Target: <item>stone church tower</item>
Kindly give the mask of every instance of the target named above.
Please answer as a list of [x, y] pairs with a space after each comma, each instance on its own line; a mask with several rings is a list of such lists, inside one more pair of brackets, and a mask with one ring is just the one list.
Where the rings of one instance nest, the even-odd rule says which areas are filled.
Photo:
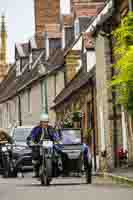
[[2, 15], [1, 20], [0, 35], [0, 82], [2, 81], [7, 73], [8, 68], [7, 61], [7, 35], [5, 23], [5, 17], [6, 16]]

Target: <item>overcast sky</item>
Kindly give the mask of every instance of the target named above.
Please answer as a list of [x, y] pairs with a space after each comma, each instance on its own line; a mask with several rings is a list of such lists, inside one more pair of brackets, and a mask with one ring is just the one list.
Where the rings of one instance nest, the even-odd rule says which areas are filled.
[[34, 33], [34, 13], [33, 0], [0, 0], [0, 15], [3, 13], [5, 13], [6, 19], [6, 23], [8, 34], [8, 57], [10, 61], [13, 61], [14, 57], [14, 44], [19, 42], [24, 41], [31, 37]]

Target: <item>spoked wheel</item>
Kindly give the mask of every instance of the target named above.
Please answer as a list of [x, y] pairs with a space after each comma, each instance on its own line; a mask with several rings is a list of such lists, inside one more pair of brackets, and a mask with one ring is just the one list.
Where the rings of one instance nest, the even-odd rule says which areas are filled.
[[49, 186], [52, 179], [51, 178], [49, 175], [52, 175], [50, 174], [51, 172], [51, 168], [52, 170], [51, 165], [51, 160], [47, 160], [45, 164], [46, 165], [42, 164], [40, 167], [40, 177], [41, 185], [48, 186]]

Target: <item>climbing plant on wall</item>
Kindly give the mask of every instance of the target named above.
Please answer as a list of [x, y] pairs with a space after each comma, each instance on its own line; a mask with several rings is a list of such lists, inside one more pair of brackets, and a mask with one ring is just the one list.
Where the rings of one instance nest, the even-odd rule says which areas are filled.
[[133, 13], [129, 13], [122, 21], [120, 26], [113, 32], [113, 35], [115, 39], [116, 43], [115, 42], [114, 52], [117, 61], [116, 62], [114, 67], [115, 67], [117, 74], [113, 77], [111, 85], [115, 87], [117, 91], [118, 97], [118, 102], [122, 105], [123, 105], [126, 110], [130, 113], [133, 114]]

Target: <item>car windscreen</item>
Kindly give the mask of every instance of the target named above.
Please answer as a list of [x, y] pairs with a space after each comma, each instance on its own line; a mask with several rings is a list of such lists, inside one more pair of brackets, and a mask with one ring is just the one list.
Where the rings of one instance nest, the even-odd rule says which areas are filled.
[[70, 130], [64, 129], [66, 130], [62, 130], [62, 143], [67, 145], [72, 144], [81, 144], [81, 130], [76, 129]]
[[14, 131], [13, 135], [13, 139], [17, 142], [25, 142], [30, 133], [32, 129], [30, 128], [16, 128]]

